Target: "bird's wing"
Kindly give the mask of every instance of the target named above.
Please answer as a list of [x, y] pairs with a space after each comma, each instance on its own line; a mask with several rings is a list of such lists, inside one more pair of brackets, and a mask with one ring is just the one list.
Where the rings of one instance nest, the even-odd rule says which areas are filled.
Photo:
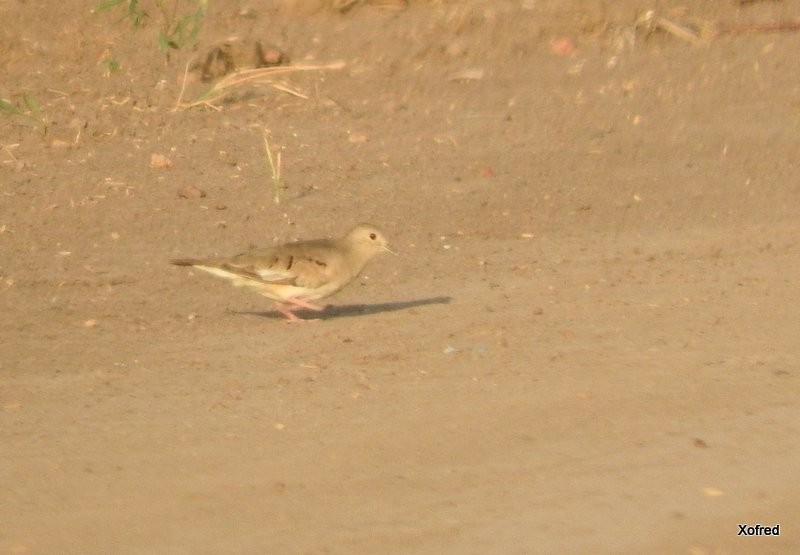
[[331, 241], [306, 241], [308, 242], [294, 243], [250, 252], [220, 262], [219, 268], [244, 278], [272, 284], [289, 285], [313, 289], [321, 287], [331, 282], [342, 272], [343, 256], [335, 249]]

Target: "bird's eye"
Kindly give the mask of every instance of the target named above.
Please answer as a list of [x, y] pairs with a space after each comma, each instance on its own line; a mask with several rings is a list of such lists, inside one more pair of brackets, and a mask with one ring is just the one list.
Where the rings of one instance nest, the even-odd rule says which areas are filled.
[[376, 235], [375, 233], [370, 233], [369, 237], [371, 240], [375, 240], [377, 236]]

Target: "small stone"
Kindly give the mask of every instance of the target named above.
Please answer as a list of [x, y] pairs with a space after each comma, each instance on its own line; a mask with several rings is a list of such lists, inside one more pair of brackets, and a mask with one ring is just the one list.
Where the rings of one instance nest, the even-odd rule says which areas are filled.
[[156, 169], [166, 169], [172, 167], [172, 162], [169, 158], [162, 154], [155, 153], [151, 155], [150, 162], [150, 167]]
[[568, 37], [560, 37], [551, 42], [551, 53], [555, 55], [564, 57], [571, 56], [575, 52], [576, 48], [574, 41]]
[[179, 198], [189, 199], [206, 198], [206, 192], [193, 185], [187, 185], [178, 189], [177, 194]]

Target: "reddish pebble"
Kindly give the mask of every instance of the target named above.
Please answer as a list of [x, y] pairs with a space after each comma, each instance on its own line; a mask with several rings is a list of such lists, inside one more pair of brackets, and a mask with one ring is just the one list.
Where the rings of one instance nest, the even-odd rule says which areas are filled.
[[576, 48], [574, 41], [568, 37], [561, 37], [552, 41], [551, 46], [551, 53], [555, 55], [566, 57], [571, 55], [575, 52]]

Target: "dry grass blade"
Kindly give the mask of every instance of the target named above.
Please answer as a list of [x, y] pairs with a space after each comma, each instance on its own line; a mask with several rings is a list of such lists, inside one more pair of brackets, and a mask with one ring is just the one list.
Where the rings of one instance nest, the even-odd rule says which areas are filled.
[[0, 143], [3, 149], [10, 157], [13, 162], [18, 162], [17, 158], [16, 158], [12, 152], [11, 153], [10, 147], [14, 147], [19, 145], [10, 145], [2, 144]]
[[275, 89], [300, 98], [307, 100], [309, 96], [289, 86], [284, 83], [271, 83], [271, 86]]
[[343, 68], [346, 64], [342, 60], [328, 64], [316, 65], [300, 65], [250, 69], [233, 73], [221, 79], [210, 89], [196, 100], [189, 102], [182, 102], [188, 70], [188, 64], [178, 101], [175, 109], [186, 109], [202, 105], [217, 109], [214, 103], [237, 87], [252, 83], [267, 84], [278, 90], [303, 98], [308, 97], [284, 84], [272, 82], [275, 76], [290, 73], [308, 71], [334, 70]]

